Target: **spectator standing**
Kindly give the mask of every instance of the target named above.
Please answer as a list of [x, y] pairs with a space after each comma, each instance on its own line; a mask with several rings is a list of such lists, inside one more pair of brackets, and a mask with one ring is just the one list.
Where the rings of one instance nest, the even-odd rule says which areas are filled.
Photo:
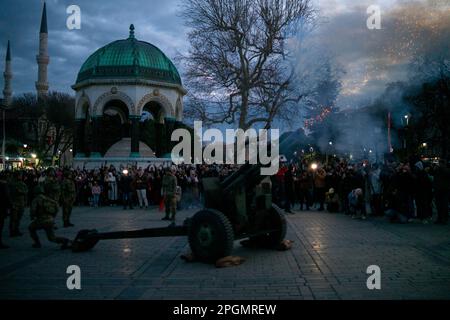
[[436, 207], [438, 213], [438, 217], [435, 223], [437, 224], [446, 225], [448, 222], [448, 211], [450, 188], [450, 171], [447, 167], [447, 162], [443, 159], [441, 159], [438, 167], [435, 172], [434, 177], [434, 186]]
[[99, 203], [100, 195], [102, 191], [100, 186], [99, 185], [97, 181], [94, 181], [93, 185], [91, 189], [93, 200], [93, 207], [99, 207]]
[[129, 209], [133, 209], [132, 202], [132, 185], [133, 181], [127, 169], [124, 169], [123, 172], [120, 182], [120, 189], [122, 194], [123, 208], [125, 210], [126, 210], [128, 206]]
[[142, 170], [139, 170], [135, 177], [134, 184], [136, 189], [139, 205], [142, 210], [144, 206], [146, 210], [148, 208], [147, 189], [147, 177]]
[[108, 172], [108, 176], [106, 180], [108, 188], [108, 199], [110, 206], [112, 206], [117, 203], [118, 195], [117, 180], [115, 175], [111, 172], [112, 171]]

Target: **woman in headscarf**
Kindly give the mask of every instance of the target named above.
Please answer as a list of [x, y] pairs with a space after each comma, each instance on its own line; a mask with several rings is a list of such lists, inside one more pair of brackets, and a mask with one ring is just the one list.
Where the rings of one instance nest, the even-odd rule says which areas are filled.
[[108, 172], [107, 182], [108, 188], [108, 198], [110, 206], [112, 206], [116, 203], [118, 195], [117, 184], [116, 178], [112, 172]]

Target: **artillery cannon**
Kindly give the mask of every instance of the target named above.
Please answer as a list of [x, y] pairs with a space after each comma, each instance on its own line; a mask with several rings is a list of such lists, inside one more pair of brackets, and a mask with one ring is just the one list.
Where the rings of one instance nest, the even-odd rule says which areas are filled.
[[73, 242], [72, 251], [77, 252], [86, 251], [94, 247], [99, 240], [135, 238], [187, 236], [193, 254], [196, 260], [207, 262], [211, 262], [231, 254], [233, 247], [234, 241], [248, 238], [252, 244], [266, 247], [275, 246], [282, 242], [286, 233], [286, 220], [279, 207], [272, 203], [271, 184], [267, 176], [261, 176], [260, 171], [261, 165], [244, 164], [236, 171], [222, 181], [215, 177], [202, 179], [204, 194], [204, 208], [185, 220], [183, 226], [171, 226], [164, 228], [157, 228], [127, 231], [100, 233], [95, 230], [81, 230]]

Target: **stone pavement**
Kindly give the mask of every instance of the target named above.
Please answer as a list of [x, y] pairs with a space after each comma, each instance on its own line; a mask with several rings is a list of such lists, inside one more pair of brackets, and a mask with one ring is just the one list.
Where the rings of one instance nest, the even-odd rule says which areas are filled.
[[[213, 266], [200, 263], [186, 263], [180, 259], [180, 255], [189, 251], [187, 239], [183, 237], [101, 241], [92, 251], [76, 254], [69, 251], [62, 251], [55, 245], [46, 241], [44, 232], [40, 232], [43, 249], [32, 249], [28, 233], [18, 239], [5, 238], [5, 242], [10, 245], [10, 249], [0, 251], [0, 299], [432, 299], [450, 299], [450, 227], [418, 224], [398, 225], [390, 224], [381, 218], [358, 221], [343, 215], [314, 212], [298, 212], [288, 216], [288, 231], [287, 238], [294, 241], [293, 249], [285, 252], [242, 248], [236, 241], [234, 254], [247, 258], [245, 263], [237, 267], [218, 269]], [[73, 215], [74, 229], [57, 229], [57, 233], [74, 239], [77, 230], [95, 228], [101, 231], [127, 230], [168, 225], [159, 219], [163, 216], [156, 209], [124, 211], [120, 208], [76, 208]], [[68, 290], [66, 286], [66, 268], [70, 265], [78, 265], [81, 269], [81, 290]], [[381, 290], [368, 290], [366, 286], [367, 275], [366, 270], [369, 265], [378, 265], [381, 269]], [[179, 213], [180, 220], [196, 211], [190, 210]], [[22, 230], [26, 230], [28, 219], [24, 219]], [[59, 216], [58, 225], [62, 225]]]

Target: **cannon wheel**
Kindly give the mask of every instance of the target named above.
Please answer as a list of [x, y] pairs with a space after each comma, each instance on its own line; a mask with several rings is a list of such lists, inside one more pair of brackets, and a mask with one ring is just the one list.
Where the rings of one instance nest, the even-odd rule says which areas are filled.
[[234, 242], [234, 234], [232, 226], [227, 217], [222, 213], [216, 210], [210, 209], [206, 209], [198, 212], [191, 218], [190, 226], [188, 236], [190, 247], [195, 258], [197, 260], [205, 262], [214, 262], [218, 259], [230, 255], [232, 251]]
[[81, 230], [77, 235], [75, 239], [72, 244], [72, 251], [75, 252], [82, 252], [87, 251], [91, 249], [97, 244], [99, 240], [95, 238], [95, 236], [98, 232], [94, 229], [92, 230]]
[[265, 234], [257, 235], [259, 236], [250, 237], [250, 241], [261, 246], [266, 247], [270, 247], [279, 245], [285, 238], [287, 229], [285, 216], [276, 208], [273, 205], [267, 216], [264, 223], [264, 227], [269, 229], [272, 228], [277, 230], [273, 232]]

